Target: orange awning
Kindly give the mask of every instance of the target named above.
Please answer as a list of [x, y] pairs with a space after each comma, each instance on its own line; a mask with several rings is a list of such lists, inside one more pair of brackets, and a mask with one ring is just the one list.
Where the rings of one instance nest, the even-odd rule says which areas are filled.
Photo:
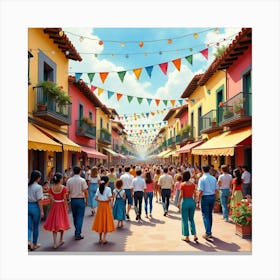
[[86, 153], [87, 153], [88, 157], [91, 158], [106, 159], [107, 159], [107, 156], [103, 154], [92, 148], [86, 147], [81, 146], [81, 150]]
[[221, 134], [218, 136], [212, 138], [203, 144], [198, 147], [193, 149], [192, 154], [202, 155], [206, 155], [229, 156], [233, 156], [234, 154], [234, 150], [238, 145], [238, 144], [252, 135], [252, 129], [247, 127], [248, 128], [242, 128], [237, 130], [225, 132]]
[[81, 146], [80, 146], [71, 140], [65, 135], [58, 132], [55, 132], [48, 129], [37, 126], [36, 127], [46, 134], [52, 137], [62, 144], [63, 148], [63, 150], [68, 151], [72, 151], [81, 152]]
[[205, 141], [201, 140], [199, 141], [198, 141], [184, 145], [184, 146], [177, 150], [177, 153], [187, 153], [191, 151], [191, 149], [203, 143]]
[[28, 123], [28, 149], [38, 150], [43, 151], [48, 151], [61, 152], [62, 150], [62, 145], [56, 142], [43, 133], [33, 125], [30, 123]]

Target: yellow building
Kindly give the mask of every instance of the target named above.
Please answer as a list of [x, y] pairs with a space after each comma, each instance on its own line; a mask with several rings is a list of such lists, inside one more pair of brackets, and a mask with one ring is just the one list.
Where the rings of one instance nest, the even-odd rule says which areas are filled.
[[68, 127], [71, 123], [71, 103], [68, 96], [68, 63], [69, 59], [81, 61], [82, 59], [66, 35], [63, 33], [61, 28], [29, 28], [28, 33], [28, 138], [28, 172], [34, 169], [40, 170], [43, 175], [43, 180], [47, 179], [50, 170], [53, 166], [56, 171], [63, 172], [69, 165], [71, 152], [80, 152], [80, 146], [71, 141], [68, 137]]
[[[224, 71], [217, 71], [208, 79], [206, 79], [204, 74], [195, 75], [181, 96], [181, 98], [188, 98], [188, 115], [189, 123], [192, 129], [194, 140], [205, 139], [209, 139], [218, 134], [221, 128], [216, 125], [221, 117], [219, 114], [219, 104], [226, 100], [226, 75]], [[205, 156], [193, 155], [191, 159], [191, 164], [197, 164], [200, 166], [206, 164], [214, 164], [217, 168], [219, 164], [218, 159]]]

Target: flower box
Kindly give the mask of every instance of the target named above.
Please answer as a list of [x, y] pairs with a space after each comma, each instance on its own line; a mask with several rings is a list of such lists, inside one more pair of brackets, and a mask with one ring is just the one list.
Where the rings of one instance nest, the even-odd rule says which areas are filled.
[[235, 224], [236, 226], [236, 230], [235, 234], [245, 239], [246, 238], [251, 238], [252, 234], [252, 227], [251, 223], [250, 225], [245, 225]]

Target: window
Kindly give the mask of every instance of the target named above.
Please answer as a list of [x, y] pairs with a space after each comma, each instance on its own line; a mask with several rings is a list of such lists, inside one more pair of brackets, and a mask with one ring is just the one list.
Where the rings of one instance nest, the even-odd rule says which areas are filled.
[[100, 121], [100, 129], [104, 128], [103, 127], [103, 120], [101, 116]]
[[30, 58], [34, 57], [33, 56], [32, 53], [28, 51], [28, 85], [31, 85], [30, 78]]
[[92, 121], [93, 119], [93, 113], [91, 112], [89, 112], [89, 117]]
[[45, 81], [49, 80], [55, 82], [56, 82], [56, 66], [55, 62], [54, 62], [40, 50], [39, 49], [38, 60], [38, 66], [39, 70], [38, 77], [38, 81]]
[[84, 108], [83, 104], [79, 104], [79, 117], [80, 121], [81, 119], [84, 115]]
[[198, 109], [198, 135], [201, 135], [201, 132], [200, 132], [202, 128], [202, 120], [201, 122], [202, 109], [200, 106]]

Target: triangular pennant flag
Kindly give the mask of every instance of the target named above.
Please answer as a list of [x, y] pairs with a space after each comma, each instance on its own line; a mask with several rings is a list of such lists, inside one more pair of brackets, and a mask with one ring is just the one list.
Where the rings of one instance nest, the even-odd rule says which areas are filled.
[[145, 67], [147, 73], [150, 78], [151, 78], [152, 70], [153, 70], [153, 66], [149, 66]]
[[160, 101], [159, 99], [155, 99], [155, 102], [157, 106], [159, 105]]
[[181, 99], [178, 100], [180, 104], [181, 106], [183, 104], [183, 100]]
[[168, 66], [168, 62], [160, 64], [159, 65], [159, 66], [164, 74], [166, 75], [167, 74]]
[[181, 58], [177, 58], [179, 59], [172, 60], [172, 61], [174, 65], [177, 69], [179, 71], [180, 71], [181, 63]]
[[133, 69], [133, 71], [137, 79], [139, 80], [140, 74], [141, 76], [142, 68], [136, 68], [138, 69]]
[[152, 100], [151, 98], [148, 98], [146, 99], [149, 105], [150, 105], [150, 104]]
[[114, 92], [108, 91], [108, 99], [110, 99], [114, 94]]
[[172, 105], [173, 106], [174, 106], [176, 101], [174, 100], [170, 100], [170, 101]]
[[156, 114], [153, 112], [150, 113], [154, 116]]
[[95, 91], [97, 87], [93, 85], [91, 85], [91, 91], [94, 92]]
[[126, 71], [121, 71], [117, 73], [119, 74], [118, 75], [121, 81], [122, 82], [123, 82], [125, 74], [126, 74]]
[[146, 116], [149, 117], [149, 113], [146, 113]]
[[193, 55], [188, 55], [190, 56], [185, 57], [188, 62], [192, 65], [193, 61]]
[[81, 77], [83, 73], [75, 73], [75, 79], [77, 83]]
[[88, 73], [88, 78], [89, 76], [90, 83], [92, 83], [94, 75], [96, 74], [94, 73]]
[[127, 96], [127, 98], [130, 104], [131, 100], [132, 102], [133, 97], [134, 96]]
[[144, 98], [138, 97], [137, 96], [137, 100], [139, 104], [141, 104], [143, 99]]
[[200, 52], [208, 61], [208, 48], [207, 48], [201, 51]]
[[100, 96], [104, 91], [104, 89], [100, 88], [98, 88], [98, 96]]
[[124, 95], [120, 93], [117, 93], [117, 98], [118, 102], [122, 97]]
[[99, 73], [102, 83], [104, 83], [109, 73], [110, 72], [103, 72]]

